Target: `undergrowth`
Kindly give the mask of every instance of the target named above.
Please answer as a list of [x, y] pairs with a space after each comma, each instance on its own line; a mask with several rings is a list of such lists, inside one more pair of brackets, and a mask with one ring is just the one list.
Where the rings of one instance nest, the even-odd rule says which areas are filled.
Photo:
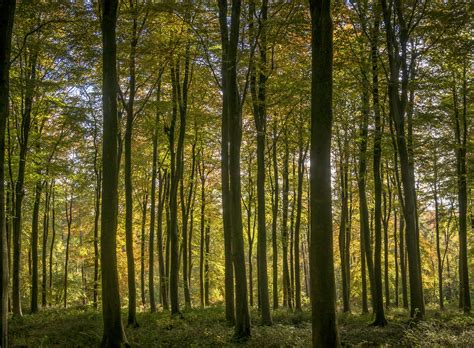
[[[348, 347], [398, 347], [403, 346], [442, 347], [446, 346], [469, 347], [474, 346], [474, 317], [464, 315], [455, 310], [437, 311], [428, 311], [426, 321], [411, 322], [406, 311], [402, 309], [389, 309], [387, 313], [388, 325], [383, 328], [369, 326], [373, 318], [370, 314], [338, 314], [338, 321], [342, 345]], [[145, 311], [138, 313], [139, 328], [125, 328], [128, 341], [132, 347], [219, 347], [240, 345], [231, 342], [233, 330], [225, 321], [223, 308], [219, 306], [183, 311], [183, 319], [173, 318], [166, 312], [151, 314]], [[10, 344], [16, 347], [94, 347], [100, 344], [102, 329], [101, 312], [88, 307], [63, 309], [48, 309], [34, 315], [25, 315], [21, 318], [11, 318], [10, 323]], [[279, 309], [273, 312], [274, 326], [261, 326], [258, 311], [252, 310], [252, 337], [243, 345], [251, 347], [306, 347], [311, 345], [311, 324], [309, 311], [307, 307], [303, 312], [295, 313], [285, 309]]]

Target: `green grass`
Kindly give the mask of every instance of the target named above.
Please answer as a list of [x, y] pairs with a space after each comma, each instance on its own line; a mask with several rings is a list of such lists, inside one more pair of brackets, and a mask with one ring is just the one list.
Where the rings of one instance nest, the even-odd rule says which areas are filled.
[[[349, 314], [339, 314], [338, 319], [343, 346], [382, 347], [417, 346], [436, 347], [450, 346], [457, 347], [474, 347], [474, 317], [464, 315], [454, 310], [447, 310], [443, 312], [428, 311], [426, 320], [416, 323], [409, 321], [407, 312], [401, 309], [391, 309], [386, 313], [390, 324], [383, 328], [370, 327], [371, 315]], [[223, 307], [217, 306], [204, 309], [195, 309], [183, 312], [184, 319], [174, 319], [166, 312], [151, 314], [147, 312], [138, 313], [139, 328], [126, 328], [127, 338], [132, 347], [209, 347], [238, 346], [231, 342], [233, 329], [225, 323]], [[41, 347], [94, 347], [100, 344], [102, 329], [101, 312], [87, 308], [53, 309], [44, 310], [34, 315], [26, 315], [22, 318], [13, 318], [10, 322], [10, 343], [14, 346]], [[251, 347], [308, 347], [311, 342], [311, 327], [310, 314], [307, 310], [298, 315], [284, 309], [279, 309], [273, 313], [274, 325], [270, 327], [260, 326], [258, 311], [252, 311], [252, 337], [243, 345]]]

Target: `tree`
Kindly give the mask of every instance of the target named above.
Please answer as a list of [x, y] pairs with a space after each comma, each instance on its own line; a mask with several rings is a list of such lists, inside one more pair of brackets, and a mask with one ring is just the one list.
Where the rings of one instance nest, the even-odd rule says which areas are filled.
[[1, 269], [1, 302], [0, 306], [1, 310], [0, 318], [1, 334], [1, 347], [8, 347], [8, 319], [7, 315], [8, 309], [8, 295], [9, 269], [7, 239], [5, 224], [6, 219], [5, 208], [5, 174], [4, 170], [5, 166], [5, 132], [7, 121], [9, 117], [9, 97], [10, 61], [11, 47], [12, 31], [16, 6], [16, 0], [2, 0], [0, 3], [0, 245], [1, 261], [0, 265]]
[[103, 0], [101, 5], [102, 55], [103, 79], [103, 129], [102, 170], [104, 177], [108, 179], [103, 181], [101, 215], [101, 256], [102, 278], [102, 307], [104, 327], [102, 342], [103, 347], [117, 347], [126, 342], [126, 338], [123, 328], [121, 318], [116, 249], [117, 217], [118, 156], [117, 149], [118, 120], [117, 115], [117, 80], [116, 57], [116, 28], [118, 0]]
[[322, 346], [335, 347], [339, 346], [339, 340], [336, 317], [334, 269], [333, 260], [332, 213], [330, 157], [331, 147], [332, 121], [332, 63], [333, 59], [332, 32], [332, 20], [330, 12], [330, 0], [310, 0], [310, 7], [312, 36], [311, 40], [312, 56], [311, 113], [311, 143], [310, 158], [312, 165], [310, 171], [311, 234], [310, 255], [311, 289], [312, 323], [312, 330], [313, 346], [318, 347]]
[[[235, 279], [235, 324], [234, 339], [239, 341], [247, 339], [250, 335], [250, 318], [247, 295], [247, 280], [245, 266], [245, 260], [242, 221], [241, 198], [240, 165], [240, 150], [242, 138], [241, 121], [242, 113], [237, 81], [237, 49], [239, 38], [241, 0], [232, 0], [230, 27], [227, 22], [227, 0], [219, 0], [219, 18], [222, 46], [222, 71], [223, 81], [222, 85], [223, 99], [223, 143], [228, 141], [228, 149], [222, 149], [227, 152], [224, 160], [228, 160], [228, 192], [229, 216], [227, 221], [230, 225], [231, 231], [231, 248]], [[222, 179], [227, 180], [227, 176]], [[223, 223], [226, 224], [226, 218]]]
[[[407, 95], [411, 69], [414, 63], [414, 55], [409, 66], [407, 54], [407, 46], [409, 35], [420, 21], [406, 21], [403, 6], [399, 0], [392, 0], [388, 6], [387, 0], [381, 0], [381, 4], [386, 34], [387, 51], [389, 63], [389, 78], [388, 91], [390, 110], [390, 115], [393, 120], [395, 127], [398, 153], [400, 161], [404, 198], [404, 216], [406, 224], [406, 235], [410, 288], [410, 316], [422, 319], [425, 313], [419, 246], [419, 240], [417, 224], [417, 216], [414, 171], [410, 163], [405, 130], [405, 118], [408, 99]], [[392, 22], [392, 13], [395, 9], [396, 23]], [[398, 25], [401, 29], [395, 33], [394, 25]], [[412, 12], [416, 9], [417, 4], [413, 4]], [[401, 85], [399, 81], [401, 75]]]

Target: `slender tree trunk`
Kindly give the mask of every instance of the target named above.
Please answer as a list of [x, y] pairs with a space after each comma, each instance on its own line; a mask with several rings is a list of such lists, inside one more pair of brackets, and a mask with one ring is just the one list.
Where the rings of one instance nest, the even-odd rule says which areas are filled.
[[208, 221], [206, 228], [205, 237], [205, 251], [204, 272], [204, 290], [205, 306], [209, 306], [210, 304], [210, 275], [209, 273], [210, 269], [209, 265], [210, 247], [210, 225]]
[[283, 163], [283, 176], [282, 199], [282, 252], [283, 260], [282, 258], [283, 265], [282, 269], [283, 273], [282, 275], [283, 283], [283, 305], [287, 307], [291, 308], [290, 293], [290, 280], [288, 264], [288, 212], [289, 202], [288, 198], [289, 190], [289, 181], [288, 174], [289, 158], [288, 139], [286, 135], [286, 129], [284, 141], [285, 149]]
[[0, 264], [1, 280], [1, 305], [0, 323], [1, 329], [1, 347], [8, 347], [8, 306], [9, 268], [10, 270], [8, 239], [6, 227], [5, 194], [5, 133], [7, 121], [9, 117], [9, 100], [10, 60], [12, 32], [16, 2], [15, 0], [4, 0], [0, 2], [0, 246], [1, 260]]
[[[156, 92], [156, 103], [157, 105], [155, 113], [155, 122], [152, 142], [153, 144], [152, 170], [150, 200], [150, 219], [149, 242], [148, 278], [148, 282], [150, 306], [150, 310], [152, 313], [156, 312], [155, 292], [154, 275], [154, 270], [155, 266], [154, 262], [155, 258], [154, 251], [156, 204], [156, 188], [157, 172], [158, 150], [158, 136], [160, 113], [161, 82], [161, 79], [159, 80]], [[162, 276], [163, 268], [163, 258], [162, 249], [158, 251], [159, 258], [161, 254], [161, 264], [159, 264], [159, 271], [160, 277]], [[158, 228], [162, 228], [162, 220], [158, 223]], [[161, 203], [161, 195], [158, 202], [159, 207]], [[162, 179], [160, 175], [160, 185], [162, 185]], [[162, 208], [161, 210], [161, 217], [162, 215]], [[161, 284], [162, 279], [161, 277], [160, 281]]]
[[44, 309], [47, 305], [47, 252], [48, 244], [49, 224], [50, 212], [51, 190], [52, 186], [48, 184], [47, 180], [43, 182], [46, 187], [46, 194], [44, 207], [43, 220], [43, 225], [42, 248], [42, 279], [41, 292], [42, 306]]
[[[381, 146], [382, 134], [382, 130], [379, 101], [378, 82], [378, 55], [379, 15], [378, 7], [375, 8], [375, 19], [373, 29], [371, 45], [372, 81], [372, 92], [374, 112], [374, 122], [375, 126], [374, 133], [373, 165], [375, 206], [374, 215], [375, 222], [374, 237], [375, 235], [373, 281], [371, 284], [375, 314], [375, 319], [372, 325], [381, 326], [385, 326], [387, 322], [384, 311], [382, 280], [382, 259], [381, 255], [382, 251], [382, 185], [381, 164], [382, 150]], [[368, 256], [368, 261], [371, 256], [369, 251]]]
[[[158, 209], [157, 218], [157, 238], [158, 260], [160, 284], [160, 296], [163, 309], [169, 310], [168, 297], [169, 261], [169, 237], [167, 238], [166, 249], [166, 268], [165, 265], [163, 243], [163, 212], [165, 208], [165, 203], [169, 195], [169, 176], [165, 170], [162, 175], [160, 171], [159, 182]], [[168, 204], [165, 211], [167, 224], [168, 226]]]
[[148, 189], [144, 195], [142, 206], [142, 213], [141, 236], [141, 246], [140, 269], [140, 282], [141, 296], [141, 300], [143, 307], [146, 303], [145, 284], [145, 250], [146, 240], [145, 233], [147, 216], [148, 196]]
[[348, 275], [350, 270], [348, 266], [348, 260], [346, 257], [346, 253], [347, 243], [346, 239], [349, 220], [348, 201], [348, 156], [349, 158], [348, 149], [348, 141], [346, 132], [344, 132], [343, 145], [338, 136], [339, 158], [339, 167], [341, 211], [340, 217], [339, 238], [339, 249], [341, 264], [342, 293], [343, 307], [343, 312], [350, 312], [350, 303], [348, 283]]
[[21, 124], [20, 152], [19, 157], [18, 174], [15, 187], [15, 213], [13, 219], [13, 292], [13, 313], [18, 316], [22, 316], [20, 287], [21, 255], [22, 214], [22, 204], [24, 196], [24, 182], [29, 135], [31, 126], [31, 117], [34, 93], [36, 81], [36, 73], [38, 52], [34, 50], [30, 53], [28, 65], [31, 69], [27, 72], [25, 98]]
[[51, 303], [52, 298], [52, 294], [53, 274], [53, 259], [55, 240], [56, 234], [55, 211], [55, 192], [54, 181], [53, 179], [51, 186], [51, 197], [52, 201], [51, 214], [52, 222], [51, 220], [52, 232], [50, 249], [49, 258], [49, 301], [48, 303], [51, 308], [52, 302]]
[[39, 211], [41, 198], [42, 188], [42, 180], [40, 179], [36, 182], [35, 189], [35, 194], [33, 210], [32, 223], [32, 239], [31, 243], [32, 255], [32, 262], [31, 295], [31, 312], [34, 313], [38, 312], [38, 273], [39, 269], [38, 264], [38, 250], [39, 228]]
[[[297, 206], [295, 226], [294, 248], [295, 266], [295, 308], [298, 312], [302, 310], [301, 303], [301, 296], [300, 255], [301, 246], [300, 241], [301, 216], [302, 208], [303, 185], [304, 173], [304, 164], [306, 157], [307, 149], [303, 151], [303, 143], [302, 134], [299, 130], [299, 150], [298, 165], [297, 202]], [[304, 260], [304, 253], [303, 258]]]
[[242, 221], [240, 167], [240, 152], [242, 136], [241, 121], [242, 113], [237, 81], [237, 49], [239, 38], [241, 0], [233, 0], [231, 8], [231, 16], [230, 25], [228, 25], [227, 14], [227, 0], [219, 0], [219, 17], [222, 45], [222, 56], [223, 66], [222, 75], [226, 75], [226, 81], [223, 85], [223, 109], [228, 119], [228, 143], [229, 203], [230, 212], [229, 220], [231, 228], [231, 247], [235, 278], [235, 318], [234, 339], [239, 341], [247, 339], [250, 334], [250, 317], [248, 305], [247, 280], [245, 262]]
[[[398, 23], [394, 24], [399, 26], [396, 33], [392, 25], [391, 7], [387, 6], [387, 0], [381, 0], [382, 10], [386, 32], [387, 50], [389, 61], [389, 79], [388, 90], [390, 110], [390, 115], [395, 125], [398, 154], [400, 160], [404, 199], [404, 216], [406, 224], [406, 236], [410, 289], [410, 316], [421, 320], [425, 313], [419, 246], [417, 227], [415, 184], [415, 179], [412, 165], [411, 165], [407, 146], [405, 130], [405, 114], [407, 102], [407, 96], [409, 77], [409, 70], [407, 62], [407, 44], [409, 36], [409, 30], [404, 19], [402, 9], [399, 0], [395, 0]], [[400, 44], [395, 44], [397, 35], [399, 38]], [[402, 75], [400, 96], [400, 71]]]
[[203, 309], [205, 305], [204, 296], [204, 281], [205, 275], [204, 271], [205, 255], [205, 220], [206, 198], [205, 189], [207, 176], [206, 175], [206, 168], [203, 156], [203, 152], [201, 151], [201, 162], [198, 166], [200, 176], [201, 186], [201, 198], [200, 221], [200, 255], [199, 264], [200, 304]]
[[467, 63], [466, 60], [463, 64], [462, 89], [462, 109], [460, 113], [459, 109], [456, 82], [454, 80], [453, 93], [455, 123], [456, 155], [458, 194], [459, 216], [459, 281], [460, 287], [459, 306], [465, 313], [469, 313], [471, 309], [471, 305], [469, 281], [468, 253], [467, 238], [467, 180], [466, 158], [467, 148], [468, 129], [467, 112], [467, 95], [468, 93], [466, 71], [467, 71]]
[[273, 308], [277, 309], [279, 305], [278, 296], [278, 250], [277, 231], [278, 221], [279, 199], [279, 186], [277, 152], [277, 125], [274, 123], [273, 130], [272, 155], [273, 168], [274, 196], [274, 200], [272, 210], [272, 265], [273, 287]]
[[65, 207], [67, 226], [67, 234], [65, 254], [64, 278], [63, 286], [64, 290], [63, 303], [63, 307], [66, 308], [67, 306], [67, 302], [68, 280], [68, 276], [69, 256], [70, 240], [71, 234], [72, 216], [72, 212], [73, 196], [71, 191], [69, 201], [66, 197], [66, 207]]
[[393, 229], [394, 247], [394, 252], [395, 274], [395, 306], [399, 308], [399, 265], [398, 254], [399, 250], [398, 243], [398, 238], [397, 236], [398, 232], [397, 227], [398, 229], [397, 218], [397, 211], [394, 207], [394, 218], [393, 225], [394, 231]]
[[312, 165], [310, 169], [311, 246], [310, 253], [312, 322], [312, 337], [313, 347], [336, 347], [340, 346], [336, 316], [335, 283], [333, 259], [331, 180], [331, 167], [330, 163], [331, 151], [332, 116], [332, 78], [333, 46], [332, 42], [333, 30], [330, 8], [330, 0], [310, 0], [310, 4], [312, 35], [312, 73], [311, 96], [311, 146], [310, 157]]
[[101, 1], [102, 14], [101, 19], [103, 54], [102, 58], [103, 68], [103, 127], [102, 172], [104, 177], [102, 193], [101, 226], [101, 257], [102, 279], [102, 307], [104, 328], [102, 342], [102, 347], [117, 347], [127, 342], [121, 320], [119, 287], [117, 266], [116, 243], [118, 200], [117, 190], [118, 182], [118, 163], [117, 138], [118, 130], [117, 107], [117, 80], [116, 57], [116, 29], [118, 0]]
[[435, 149], [434, 156], [434, 174], [433, 191], [433, 195], [435, 206], [435, 221], [436, 243], [437, 263], [438, 279], [439, 303], [440, 311], [444, 309], [443, 283], [443, 272], [441, 251], [440, 244], [439, 212], [438, 189], [438, 162], [436, 150]]
[[225, 312], [226, 320], [231, 324], [235, 324], [234, 293], [234, 275], [232, 255], [232, 232], [230, 190], [229, 149], [230, 132], [229, 127], [230, 117], [228, 107], [228, 100], [227, 96], [229, 87], [228, 76], [227, 72], [229, 68], [228, 55], [228, 44], [229, 39], [227, 23], [227, 2], [223, 0], [218, 2], [219, 8], [219, 15], [222, 46], [222, 53], [221, 70], [222, 74], [221, 85], [223, 96], [221, 135], [221, 174], [222, 196], [223, 225], [224, 235], [225, 276]]
[[[268, 287], [267, 252], [266, 222], [265, 201], [265, 148], [267, 116], [266, 111], [266, 100], [267, 60], [266, 23], [268, 15], [268, 0], [263, 0], [261, 6], [259, 20], [259, 38], [258, 82], [257, 79], [257, 64], [252, 64], [250, 81], [253, 106], [254, 121], [257, 133], [257, 223], [258, 227], [257, 244], [257, 257], [258, 291], [259, 304], [261, 311], [262, 325], [272, 325], [272, 320], [270, 310], [269, 294]], [[249, 10], [251, 17], [250, 23], [254, 26], [255, 16], [255, 4], [253, 0], [249, 5]], [[254, 35], [253, 40], [257, 40]]]
[[360, 126], [359, 160], [358, 186], [359, 194], [359, 207], [360, 223], [362, 248], [364, 252], [361, 256], [364, 258], [363, 267], [363, 272], [365, 272], [365, 264], [367, 267], [371, 293], [371, 300], [374, 312], [376, 309], [374, 302], [375, 298], [374, 271], [374, 267], [373, 263], [370, 233], [369, 214], [366, 190], [367, 162], [368, 151], [367, 153], [368, 129], [369, 107], [369, 87], [367, 77], [364, 71], [362, 71], [363, 78], [362, 95], [362, 118]]

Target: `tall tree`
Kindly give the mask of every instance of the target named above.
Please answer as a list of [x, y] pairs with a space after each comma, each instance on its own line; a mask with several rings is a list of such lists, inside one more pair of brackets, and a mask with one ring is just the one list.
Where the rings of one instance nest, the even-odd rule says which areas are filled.
[[229, 219], [231, 231], [231, 248], [235, 279], [235, 321], [234, 340], [246, 340], [250, 335], [250, 318], [247, 294], [247, 283], [242, 223], [240, 165], [240, 158], [242, 135], [242, 112], [237, 80], [237, 50], [239, 39], [241, 4], [241, 0], [232, 0], [230, 23], [228, 24], [227, 0], [219, 0], [219, 18], [222, 46], [222, 71], [223, 81], [222, 85], [223, 99], [223, 118], [227, 119], [223, 127], [223, 133], [227, 133], [225, 139], [228, 143], [227, 155], [228, 163], [228, 189]]
[[126, 338], [121, 319], [119, 286], [118, 279], [116, 245], [118, 198], [117, 190], [118, 182], [118, 164], [117, 139], [118, 129], [117, 106], [117, 79], [116, 56], [116, 29], [118, 0], [101, 0], [102, 57], [103, 79], [102, 93], [103, 111], [103, 129], [102, 170], [103, 176], [108, 180], [103, 180], [101, 226], [101, 256], [102, 278], [102, 307], [104, 328], [102, 342], [103, 347], [117, 347], [126, 342]]
[[[257, 216], [258, 224], [257, 247], [257, 260], [258, 280], [259, 302], [262, 313], [262, 324], [267, 325], [272, 325], [272, 320], [270, 310], [268, 284], [266, 232], [265, 191], [265, 148], [267, 115], [266, 110], [266, 84], [268, 71], [267, 62], [267, 44], [266, 40], [267, 36], [268, 0], [263, 0], [261, 6], [258, 23], [259, 41], [258, 39], [259, 60], [254, 56], [255, 61], [251, 68], [250, 86], [252, 99], [254, 120], [257, 134]], [[255, 4], [253, 0], [249, 5], [249, 10], [251, 17], [249, 25], [254, 25], [255, 17]], [[254, 34], [254, 41], [251, 45], [257, 45], [257, 39]]]
[[374, 296], [373, 301], [375, 312], [375, 319], [372, 325], [383, 326], [387, 324], [384, 311], [382, 281], [382, 262], [381, 258], [382, 244], [382, 184], [381, 165], [382, 149], [381, 145], [382, 135], [382, 130], [379, 101], [378, 80], [378, 56], [379, 16], [379, 10], [377, 6], [374, 11], [375, 18], [372, 30], [371, 47], [372, 79], [372, 91], [374, 118], [374, 123], [375, 127], [374, 132], [373, 164], [375, 209], [374, 210], [375, 227], [374, 232], [375, 239], [374, 252], [374, 282], [371, 284], [374, 288], [372, 292]]
[[[412, 53], [410, 65], [408, 61], [408, 50], [407, 46], [409, 37], [421, 19], [407, 21], [405, 17], [406, 10], [400, 0], [381, 0], [381, 4], [386, 34], [387, 53], [389, 64], [389, 76], [388, 91], [390, 111], [390, 115], [395, 125], [398, 154], [400, 161], [404, 198], [404, 215], [406, 226], [406, 241], [408, 260], [410, 291], [410, 316], [420, 319], [424, 317], [425, 311], [419, 247], [419, 239], [417, 225], [417, 220], [415, 186], [415, 179], [413, 167], [410, 163], [405, 130], [405, 123], [406, 109], [408, 102], [408, 94], [411, 66], [413, 66], [415, 57]], [[409, 11], [413, 14], [419, 3], [414, 3]]]
[[9, 270], [7, 236], [5, 225], [6, 218], [5, 205], [5, 174], [4, 170], [5, 166], [5, 132], [7, 121], [9, 117], [9, 99], [10, 91], [9, 87], [10, 77], [10, 60], [12, 31], [16, 6], [16, 0], [1, 0], [0, 3], [0, 246], [1, 260], [0, 265], [1, 269], [1, 302], [0, 306], [1, 310], [0, 316], [1, 336], [1, 347], [8, 347], [8, 319], [7, 315], [8, 307], [8, 294]]
[[331, 184], [331, 168], [330, 164], [331, 150], [332, 118], [332, 90], [333, 82], [332, 78], [333, 56], [333, 28], [331, 14], [331, 0], [310, 0], [311, 25], [312, 71], [311, 96], [311, 145], [310, 158], [312, 165], [310, 169], [311, 238], [310, 245], [311, 300], [312, 310], [312, 337], [313, 347], [336, 347], [340, 345], [336, 318], [335, 281], [333, 259], [332, 213]]
[[465, 314], [471, 311], [471, 305], [469, 281], [468, 253], [467, 240], [467, 172], [466, 159], [468, 132], [469, 134], [467, 117], [468, 109], [468, 104], [467, 97], [468, 93], [467, 70], [468, 62], [464, 58], [462, 69], [461, 94], [461, 107], [459, 104], [455, 74], [453, 84], [453, 101], [454, 109], [456, 149], [457, 178], [458, 190], [459, 220], [459, 272], [460, 294], [459, 303]]

